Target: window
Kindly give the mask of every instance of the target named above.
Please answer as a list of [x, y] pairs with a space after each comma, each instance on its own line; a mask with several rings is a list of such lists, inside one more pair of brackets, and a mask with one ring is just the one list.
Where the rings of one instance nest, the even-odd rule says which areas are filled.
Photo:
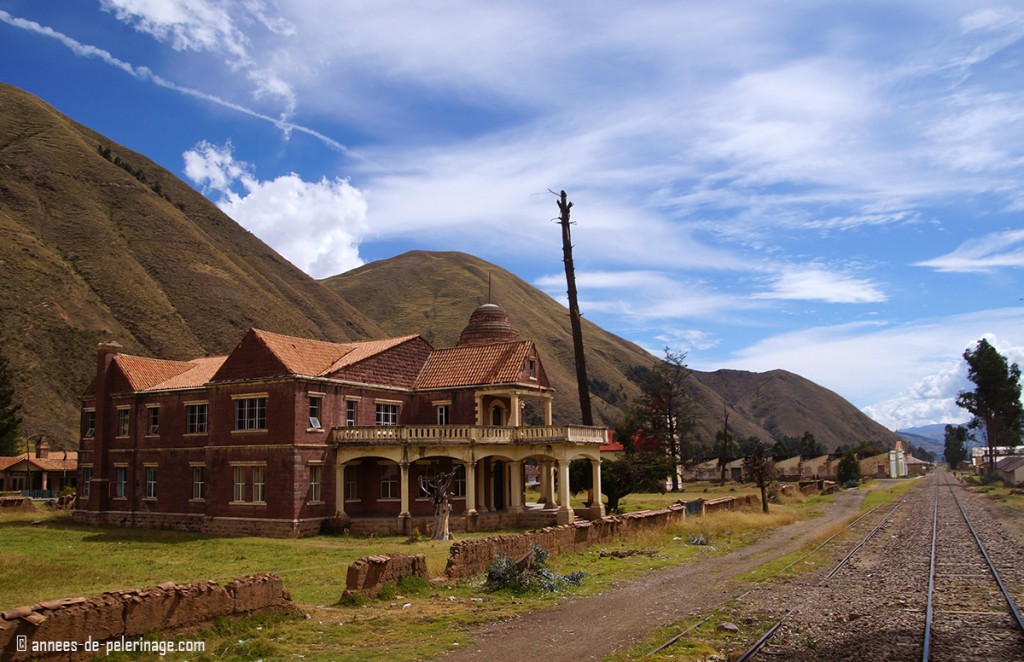
[[245, 502], [246, 473], [246, 467], [233, 467], [233, 481], [234, 483], [233, 502]]
[[321, 471], [322, 467], [319, 465], [309, 465], [309, 500], [313, 502], [317, 502], [321, 501]]
[[359, 501], [358, 490], [358, 477], [356, 467], [344, 467], [345, 486], [344, 484], [345, 493], [344, 497], [346, 501]]
[[159, 407], [147, 407], [148, 420], [147, 435], [159, 435], [159, 414], [160, 412]]
[[346, 403], [346, 427], [355, 427], [357, 419], [356, 415], [357, 409], [357, 402], [353, 400], [348, 400]]
[[127, 466], [118, 466], [115, 470], [114, 497], [117, 498], [126, 498], [127, 471]]
[[118, 437], [125, 437], [129, 435], [130, 409], [126, 408], [120, 408], [117, 410], [118, 422]]
[[266, 429], [266, 403], [267, 399], [264, 395], [260, 397], [252, 397], [240, 398], [235, 400], [235, 430], [261, 430]]
[[83, 412], [84, 416], [84, 424], [83, 426], [85, 431], [83, 436], [86, 438], [93, 438], [95, 434], [95, 421], [96, 417], [95, 410], [86, 410]]
[[261, 466], [259, 467], [253, 467], [252, 471], [253, 485], [252, 494], [254, 502], [261, 503], [265, 502], [265, 484], [264, 480], [265, 474], [265, 468]]
[[530, 358], [528, 363], [529, 367], [529, 379], [537, 379], [537, 365], [536, 360]]
[[208, 403], [193, 403], [186, 405], [186, 434], [206, 434], [208, 431]]
[[499, 426], [504, 425], [504, 421], [505, 417], [503, 408], [495, 404], [491, 411], [491, 424], [495, 426]]
[[449, 405], [445, 404], [446, 405], [440, 405], [436, 407], [437, 421], [437, 425], [449, 425]]
[[398, 465], [394, 464], [380, 466], [380, 499], [397, 499], [400, 497], [399, 492], [399, 481], [400, 473]]
[[192, 466], [192, 500], [205, 500], [205, 466]]
[[145, 498], [150, 499], [155, 499], [157, 495], [156, 491], [157, 489], [157, 467], [153, 466], [147, 466], [145, 469], [146, 483]]
[[451, 486], [451, 496], [457, 498], [465, 498], [466, 494], [466, 467], [463, 465], [456, 465], [454, 470], [455, 472]]
[[398, 424], [398, 404], [378, 403], [376, 406], [376, 426], [393, 426]]
[[93, 470], [92, 467], [83, 467], [82, 472], [82, 480], [81, 495], [83, 499], [89, 498], [91, 491], [91, 482], [93, 474]]
[[322, 396], [311, 396], [309, 398], [308, 411], [309, 427], [319, 429], [322, 427], [320, 423], [322, 403]]

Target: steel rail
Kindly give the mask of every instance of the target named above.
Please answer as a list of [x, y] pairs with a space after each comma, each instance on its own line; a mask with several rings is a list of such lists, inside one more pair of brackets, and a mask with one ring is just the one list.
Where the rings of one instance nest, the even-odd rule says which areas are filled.
[[[738, 659], [744, 662], [751, 659], [768, 642], [785, 620], [795, 610], [791, 609], [750, 648]], [[713, 613], [677, 635], [647, 654], [645, 657], [652, 655], [672, 645], [688, 633], [712, 617]], [[840, 531], [827, 539], [803, 556], [794, 561], [777, 572], [773, 576], [781, 574], [812, 555], [843, 533]], [[885, 504], [879, 504], [855, 519], [843, 528], [848, 530], [869, 516]], [[887, 521], [906, 500], [905, 496], [888, 514], [883, 522]], [[750, 589], [735, 599], [740, 599], [750, 593], [754, 589]], [[873, 536], [881, 525], [878, 525], [867, 536]]]
[[922, 660], [925, 662], [929, 661], [930, 651], [932, 618], [933, 614], [933, 599], [935, 578], [938, 518], [939, 488], [937, 483], [935, 492], [933, 516], [932, 541], [930, 555], [930, 566], [925, 628]]

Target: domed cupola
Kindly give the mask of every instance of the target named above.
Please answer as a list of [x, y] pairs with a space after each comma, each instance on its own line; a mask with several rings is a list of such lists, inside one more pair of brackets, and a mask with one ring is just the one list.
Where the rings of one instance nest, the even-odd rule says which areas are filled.
[[489, 303], [479, 306], [472, 314], [469, 322], [460, 335], [458, 346], [471, 346], [520, 341], [521, 337], [519, 333], [511, 324], [505, 311], [498, 304]]

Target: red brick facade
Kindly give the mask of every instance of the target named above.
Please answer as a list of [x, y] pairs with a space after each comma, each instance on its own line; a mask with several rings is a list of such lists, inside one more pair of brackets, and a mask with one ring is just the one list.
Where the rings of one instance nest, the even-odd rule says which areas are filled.
[[523, 500], [523, 462], [547, 466], [548, 489], [544, 503], [552, 517], [573, 518], [565, 497], [555, 507], [553, 471], [575, 457], [589, 457], [596, 465], [603, 431], [586, 428], [523, 427], [520, 413], [523, 401], [540, 400], [550, 417], [551, 391], [533, 343], [501, 337], [497, 343], [479, 342], [450, 350], [434, 350], [420, 335], [359, 343], [328, 343], [251, 330], [228, 356], [177, 362], [126, 355], [114, 343], [99, 346], [96, 377], [83, 397], [77, 520], [94, 523], [190, 530], [221, 534], [289, 536], [317, 534], [325, 520], [360, 531], [408, 531], [433, 514], [433, 504], [419, 493], [419, 479], [458, 468], [452, 499], [453, 529], [468, 528], [528, 513]]

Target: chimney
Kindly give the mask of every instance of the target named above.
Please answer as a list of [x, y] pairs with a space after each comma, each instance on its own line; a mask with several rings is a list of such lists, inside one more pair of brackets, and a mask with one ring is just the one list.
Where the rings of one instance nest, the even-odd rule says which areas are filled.
[[46, 459], [48, 456], [50, 450], [48, 441], [45, 436], [41, 436], [39, 440], [36, 445], [36, 457], [40, 459]]
[[97, 369], [97, 374], [101, 375], [105, 374], [110, 362], [120, 351], [124, 347], [115, 341], [100, 342], [98, 346]]

